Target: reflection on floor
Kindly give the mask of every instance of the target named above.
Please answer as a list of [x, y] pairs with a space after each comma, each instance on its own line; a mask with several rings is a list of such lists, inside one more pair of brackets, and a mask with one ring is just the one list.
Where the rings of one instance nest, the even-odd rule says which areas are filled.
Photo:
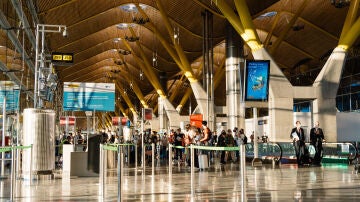
[[[245, 197], [246, 201], [349, 201], [360, 201], [360, 174], [355, 174], [353, 166], [328, 164], [321, 167], [299, 167], [287, 164], [276, 168], [270, 166], [256, 167], [246, 166], [246, 186]], [[238, 164], [227, 164], [223, 165], [214, 165], [203, 171], [195, 170], [193, 189], [194, 193], [192, 196], [191, 177], [190, 168], [174, 166], [170, 175], [166, 166], [157, 166], [153, 172], [149, 166], [144, 176], [141, 169], [129, 168], [125, 166], [122, 181], [122, 192], [121, 199], [125, 201], [228, 201], [241, 201], [242, 194], [240, 173]], [[116, 170], [112, 169], [107, 172], [104, 200], [101, 195], [99, 177], [64, 177], [58, 176], [53, 180], [41, 180], [35, 181], [30, 185], [29, 181], [19, 180], [16, 189], [15, 201], [116, 201], [117, 199], [118, 187]], [[10, 179], [2, 179], [0, 183], [1, 201], [8, 201], [10, 194]]]

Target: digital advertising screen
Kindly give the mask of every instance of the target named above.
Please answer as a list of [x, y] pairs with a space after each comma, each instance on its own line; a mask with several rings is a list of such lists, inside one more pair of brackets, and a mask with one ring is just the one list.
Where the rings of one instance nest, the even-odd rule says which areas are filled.
[[269, 80], [270, 62], [269, 60], [247, 60], [246, 63], [246, 83], [245, 100], [248, 101], [267, 101], [268, 99]]

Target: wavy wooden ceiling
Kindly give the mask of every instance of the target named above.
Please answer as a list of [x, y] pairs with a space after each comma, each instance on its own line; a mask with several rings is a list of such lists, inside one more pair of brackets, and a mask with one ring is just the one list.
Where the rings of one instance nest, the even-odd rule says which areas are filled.
[[[111, 70], [118, 69], [129, 74], [134, 81], [140, 83], [142, 92], [148, 100], [149, 104], [154, 103], [151, 99], [156, 99], [154, 90], [147, 79], [140, 80], [139, 65], [133, 55], [139, 55], [139, 47], [134, 43], [129, 42], [135, 53], [123, 57], [112, 49], [128, 49], [122, 40], [115, 44], [114, 38], [132, 36], [128, 29], [119, 29], [115, 26], [120, 23], [131, 23], [133, 17], [139, 17], [140, 13], [128, 13], [118, 7], [131, 3], [139, 3], [147, 5], [145, 12], [149, 17], [151, 22], [158, 28], [168, 42], [172, 40], [167, 31], [160, 14], [155, 0], [32, 0], [36, 7], [40, 21], [44, 24], [57, 24], [66, 25], [69, 35], [66, 39], [59, 34], [47, 35], [49, 51], [70, 52], [75, 53], [75, 65], [68, 67], [56, 67], [61, 82], [73, 81], [82, 82], [104, 82], [109, 81], [109, 76], [115, 78], [128, 90], [132, 100], [140, 108], [139, 102], [129, 86], [130, 81], [124, 77], [110, 72]], [[289, 78], [300, 71], [304, 72], [321, 67], [328, 52], [334, 48], [337, 44], [347, 12], [348, 7], [336, 8], [327, 0], [309, 0], [303, 11], [295, 23], [296, 27], [288, 32], [280, 45], [272, 55], [284, 72]], [[219, 45], [215, 52], [215, 63], [216, 69], [224, 58], [224, 42], [226, 30], [226, 20], [216, 7], [216, 0], [161, 0], [173, 27], [179, 30], [180, 37], [179, 42], [183, 48], [190, 62], [195, 62], [202, 54], [202, 18], [201, 13], [207, 8], [212, 12], [214, 21], [213, 40], [215, 45]], [[303, 0], [247, 0], [248, 5], [260, 38], [263, 42], [273, 27], [272, 36], [266, 49], [270, 49], [303, 2]], [[153, 53], [157, 53], [158, 59], [154, 72], [166, 72], [168, 79], [169, 94], [174, 88], [185, 86], [180, 80], [181, 72], [169, 54], [160, 43], [147, 24], [134, 28], [148, 60], [152, 61]], [[9, 22], [16, 24], [17, 18], [9, 1], [0, 1], [0, 8], [7, 14]], [[6, 30], [1, 30], [0, 35], [0, 45], [13, 49], [6, 39]], [[270, 17], [260, 17], [260, 15], [268, 12], [277, 12], [277, 15]], [[25, 0], [22, 0], [25, 13], [31, 19]], [[127, 66], [114, 64], [114, 60], [126, 61]], [[177, 105], [182, 96], [181, 93], [173, 104]], [[225, 0], [229, 5], [235, 8], [233, 1]], [[225, 104], [224, 99], [215, 102], [220, 105]], [[193, 67], [199, 69], [200, 61]], [[247, 54], [250, 59], [252, 54]], [[223, 85], [220, 89], [226, 89]]]

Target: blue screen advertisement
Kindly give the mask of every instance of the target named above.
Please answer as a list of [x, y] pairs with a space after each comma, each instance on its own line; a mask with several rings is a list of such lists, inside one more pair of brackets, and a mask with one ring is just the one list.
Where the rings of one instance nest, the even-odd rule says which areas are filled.
[[245, 100], [250, 101], [267, 101], [268, 99], [269, 79], [270, 61], [268, 60], [250, 60], [246, 61], [246, 85]]
[[10, 111], [19, 110], [19, 86], [14, 83], [15, 82], [9, 81], [0, 81], [0, 102], [1, 110], [3, 110], [4, 103], [4, 99], [6, 96], [6, 111]]

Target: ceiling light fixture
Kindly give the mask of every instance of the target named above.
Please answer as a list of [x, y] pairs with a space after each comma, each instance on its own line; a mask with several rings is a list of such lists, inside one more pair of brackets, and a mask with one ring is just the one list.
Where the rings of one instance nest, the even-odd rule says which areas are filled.
[[129, 41], [130, 42], [134, 42], [139, 40], [139, 37], [137, 36], [125, 36], [125, 40]]
[[179, 27], [175, 28], [175, 26], [173, 31], [174, 33], [173, 38], [174, 36], [174, 44], [176, 41], [179, 45], [179, 38], [180, 34], [179, 31]]
[[292, 28], [293, 31], [299, 31], [303, 29], [304, 29], [304, 24], [300, 25], [299, 23], [298, 25], [294, 25]]
[[121, 38], [114, 38], [113, 41], [115, 43], [117, 43], [121, 41]]
[[132, 19], [133, 23], [140, 24], [138, 25], [143, 25], [151, 21], [150, 20], [149, 18], [137, 17], [133, 17]]
[[126, 63], [124, 61], [120, 60], [116, 60], [113, 62], [117, 65], [124, 65]]
[[342, 8], [350, 5], [350, 0], [330, 0], [331, 4], [336, 8]]
[[131, 51], [122, 49], [120, 49], [119, 48], [118, 53], [123, 55], [127, 55], [131, 54]]

